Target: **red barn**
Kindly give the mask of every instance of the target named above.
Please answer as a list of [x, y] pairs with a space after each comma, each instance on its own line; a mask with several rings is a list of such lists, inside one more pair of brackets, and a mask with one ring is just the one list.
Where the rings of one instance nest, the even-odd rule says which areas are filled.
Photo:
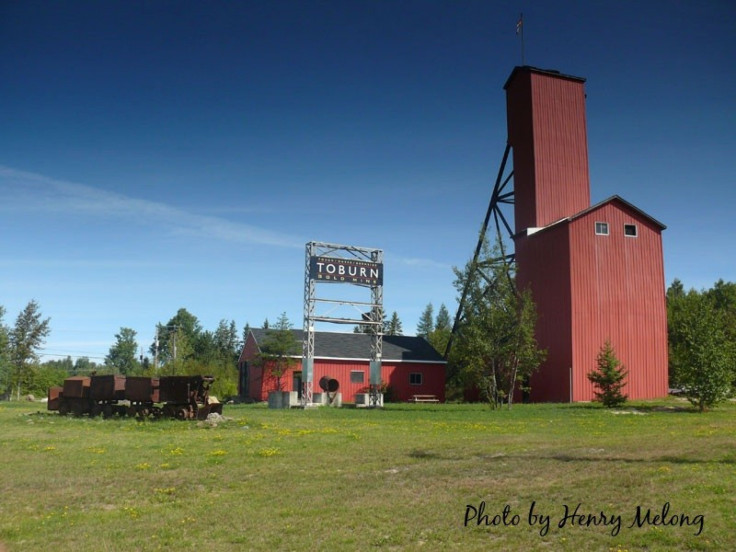
[[[423, 337], [383, 335], [381, 379], [390, 389], [390, 399], [397, 401], [408, 401], [415, 395], [433, 395], [443, 402], [445, 397], [445, 376], [446, 362]], [[371, 335], [357, 333], [316, 332], [313, 382], [317, 382], [324, 376], [338, 380], [344, 402], [355, 402], [355, 394], [367, 392], [370, 381], [370, 357]], [[257, 363], [261, 345], [269, 334], [267, 329], [250, 329], [239, 360], [239, 393], [241, 398], [259, 401], [267, 400], [268, 392], [276, 389], [276, 380]], [[282, 377], [282, 391], [301, 391], [302, 330], [291, 330], [298, 346], [293, 352], [294, 368]]]
[[515, 68], [506, 84], [508, 137], [513, 150], [517, 279], [520, 288], [530, 288], [537, 306], [538, 318], [536, 334], [540, 347], [547, 349], [548, 358], [531, 380], [531, 401], [586, 401], [594, 398], [594, 389], [586, 375], [595, 368], [596, 357], [605, 340], [610, 340], [618, 357], [629, 371], [625, 392], [632, 399], [666, 397], [668, 390], [667, 330], [662, 242], [661, 233], [665, 226], [633, 205], [616, 196], [591, 206], [585, 113], [585, 79], [525, 66]]

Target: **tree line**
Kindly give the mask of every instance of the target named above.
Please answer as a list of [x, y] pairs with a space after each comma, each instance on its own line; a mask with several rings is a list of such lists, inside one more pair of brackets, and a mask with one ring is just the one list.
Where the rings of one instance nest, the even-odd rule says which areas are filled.
[[[205, 330], [195, 315], [182, 308], [166, 322], [156, 324], [156, 336], [145, 355], [140, 353], [135, 330], [122, 326], [102, 364], [98, 364], [85, 357], [40, 362], [42, 348], [50, 331], [50, 318], [44, 318], [36, 301], [32, 299], [18, 315], [12, 327], [4, 323], [5, 308], [0, 305], [0, 398], [19, 398], [27, 394], [44, 396], [49, 386], [58, 385], [69, 375], [97, 373], [116, 373], [126, 375], [162, 375], [211, 374], [216, 380], [213, 393], [225, 398], [237, 394], [237, 361], [250, 328], [247, 323], [239, 335], [235, 321], [221, 320], [214, 331]], [[516, 289], [512, 267], [488, 262], [499, 255], [485, 245], [479, 262], [490, 269], [484, 273], [469, 264], [462, 270], [456, 269], [455, 286], [459, 293], [467, 287], [468, 298], [448, 363], [448, 396], [460, 399], [464, 390], [473, 387], [480, 390], [492, 406], [511, 405], [515, 388], [523, 390], [528, 378], [544, 360], [546, 353], [538, 348], [534, 335], [536, 313], [530, 293]], [[734, 395], [736, 388], [736, 284], [720, 280], [708, 290], [686, 290], [677, 278], [666, 291], [668, 330], [670, 387], [681, 393], [696, 407], [702, 411]], [[444, 354], [452, 329], [452, 321], [445, 305], [440, 306], [436, 315], [431, 301], [425, 308], [417, 324], [416, 334], [426, 339], [440, 354]], [[625, 367], [618, 367], [613, 344], [606, 342], [597, 361], [598, 368], [608, 366], [608, 377], [622, 383]], [[385, 335], [403, 335], [402, 323], [394, 311], [391, 319], [382, 323]], [[358, 325], [354, 332], [372, 332], [370, 325]], [[619, 386], [615, 405], [626, 399]], [[275, 330], [288, 322], [283, 313]], [[596, 383], [595, 366], [592, 362], [590, 379]], [[266, 319], [262, 327], [270, 327]]]
[[87, 357], [80, 357], [73, 361], [69, 356], [64, 359], [41, 362], [41, 351], [50, 332], [50, 318], [43, 318], [38, 303], [33, 299], [19, 314], [13, 326], [4, 324], [5, 308], [0, 305], [0, 397], [21, 399], [25, 395], [45, 396], [49, 387], [61, 384], [64, 379], [72, 375], [108, 374], [137, 375], [187, 375], [206, 374], [215, 376], [215, 383], [212, 389], [213, 394], [223, 397], [236, 396], [238, 378], [237, 361], [249, 328], [246, 323], [241, 339], [234, 321], [221, 320], [215, 331], [204, 330], [197, 318], [182, 307], [168, 322], [156, 324], [156, 337], [150, 346], [147, 355], [140, 353], [136, 330], [125, 327], [121, 328], [102, 363], [93, 362]]

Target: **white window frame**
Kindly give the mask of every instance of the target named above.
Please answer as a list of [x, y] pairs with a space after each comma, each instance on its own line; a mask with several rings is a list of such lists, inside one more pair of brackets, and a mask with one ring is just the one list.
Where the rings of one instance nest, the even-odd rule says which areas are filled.
[[[610, 232], [609, 231], [609, 226], [608, 222], [599, 221], [595, 221], [595, 234], [597, 235], [608, 236]], [[599, 225], [602, 225], [601, 229], [605, 228], [605, 232], [599, 232]]]
[[[637, 238], [638, 236], [638, 226], [635, 224], [631, 223], [628, 223], [624, 224], [624, 234], [626, 237], [633, 238]], [[627, 228], [632, 228], [634, 233], [632, 234], [627, 233]]]

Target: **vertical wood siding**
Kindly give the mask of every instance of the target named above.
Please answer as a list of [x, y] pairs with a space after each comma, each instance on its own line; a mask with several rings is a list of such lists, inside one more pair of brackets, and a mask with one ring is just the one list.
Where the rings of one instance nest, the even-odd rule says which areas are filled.
[[587, 208], [590, 204], [590, 197], [584, 84], [582, 80], [524, 70], [518, 71], [507, 85], [507, 118], [509, 142], [513, 148], [516, 232], [520, 232], [529, 227], [542, 227]]
[[536, 207], [534, 149], [531, 82], [529, 74], [518, 74], [507, 85], [507, 125], [508, 141], [512, 148], [514, 177], [514, 192], [515, 196], [514, 209], [515, 232], [519, 233], [527, 228], [536, 226]]
[[[407, 401], [415, 394], [435, 394], [440, 401], [445, 401], [445, 364], [414, 362], [392, 362], [387, 360], [382, 363], [381, 379], [391, 387], [393, 401]], [[356, 360], [336, 360], [315, 358], [313, 378], [315, 392], [320, 392], [319, 379], [325, 376], [338, 380], [343, 402], [353, 403], [357, 393], [367, 392], [370, 381], [370, 369], [368, 361]], [[240, 362], [241, 371], [247, 369], [247, 395], [240, 395], [256, 401], [267, 401], [268, 393], [276, 388], [276, 380], [267, 373], [264, 375], [262, 368], [252, 362], [257, 352], [255, 344], [247, 341]], [[301, 371], [301, 365], [297, 362], [294, 367], [282, 376], [282, 389], [286, 391], [294, 390], [294, 373]], [[422, 385], [410, 385], [411, 373], [422, 373]], [[351, 382], [351, 375], [353, 371], [363, 373], [363, 382]]]
[[[433, 394], [443, 401], [445, 396], [445, 364], [440, 364], [408, 363], [409, 362], [395, 363], [387, 360], [382, 363], [381, 380], [391, 387], [393, 400], [400, 401], [407, 401], [415, 394]], [[352, 361], [328, 360], [315, 359], [314, 377], [315, 389], [317, 392], [319, 379], [326, 375], [338, 380], [340, 384], [340, 391], [345, 402], [354, 402], [356, 393], [366, 392], [370, 382], [370, 368], [368, 362]], [[410, 373], [422, 373], [422, 385], [410, 385]], [[351, 383], [350, 376], [353, 371], [363, 372], [363, 383]]]
[[[594, 399], [594, 389], [586, 375], [595, 368], [597, 354], [606, 340], [610, 340], [618, 357], [629, 371], [625, 392], [633, 400], [667, 396], [668, 389], [668, 366], [666, 306], [661, 231], [659, 227], [616, 200], [574, 220], [517, 240], [518, 279], [520, 286], [529, 285], [532, 289], [538, 315], [536, 335], [540, 347], [547, 349], [548, 358], [531, 380], [531, 401], [588, 401]], [[609, 236], [595, 235], [595, 222], [608, 222]], [[637, 237], [624, 236], [624, 224], [635, 224]]]
[[[534, 234], [516, 238], [516, 253], [519, 284], [531, 287], [538, 312], [536, 334], [539, 345], [548, 351], [547, 360], [531, 380], [531, 400], [582, 401], [594, 399], [593, 387], [586, 375], [595, 368], [596, 357], [605, 340], [610, 340], [619, 358], [629, 371], [626, 393], [633, 399], [666, 396], [668, 389], [666, 312], [661, 227], [620, 201], [613, 200], [587, 213], [590, 202], [584, 80], [525, 67], [515, 69], [506, 85], [508, 137], [513, 150], [516, 232], [532, 227], [544, 227], [567, 217], [573, 218]], [[608, 222], [609, 236], [595, 235], [595, 221]], [[636, 224], [637, 237], [624, 236], [624, 224]]]
[[535, 173], [537, 215], [536, 226], [544, 226], [587, 208], [590, 204], [590, 187], [589, 178], [584, 87], [582, 82], [534, 74], [532, 78], [533, 96]]
[[[596, 357], [605, 340], [610, 340], [618, 357], [629, 371], [628, 383], [624, 391], [632, 399], [654, 398], [666, 396], [668, 391], [668, 366], [666, 306], [661, 231], [650, 221], [627, 209], [624, 205], [614, 201], [573, 221], [570, 229], [573, 311], [573, 400], [590, 400], [594, 397], [592, 384], [587, 380], [587, 373], [595, 367]], [[595, 235], [595, 221], [608, 222], [609, 236]], [[624, 236], [624, 224], [633, 224], [637, 226], [638, 237]]]
[[516, 244], [517, 278], [519, 289], [531, 289], [537, 312], [536, 336], [539, 347], [547, 351], [547, 359], [530, 380], [530, 399], [534, 401], [552, 401], [561, 402], [570, 400], [569, 384], [572, 361], [572, 325], [570, 275], [570, 262], [568, 242], [568, 224], [561, 224], [543, 232], [519, 239]]

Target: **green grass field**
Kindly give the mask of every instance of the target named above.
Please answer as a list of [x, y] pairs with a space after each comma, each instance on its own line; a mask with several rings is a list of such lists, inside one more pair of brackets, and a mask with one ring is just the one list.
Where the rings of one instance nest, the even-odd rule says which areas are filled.
[[517, 405], [510, 411], [491, 411], [484, 405], [388, 405], [384, 410], [341, 409], [269, 410], [259, 405], [226, 406], [224, 415], [231, 419], [214, 427], [195, 422], [68, 418], [45, 412], [42, 404], [0, 402], [0, 450], [3, 456], [0, 483], [0, 551], [61, 549], [81, 551], [164, 550], [366, 550], [732, 550], [736, 541], [736, 406], [732, 403], [702, 415], [689, 411], [686, 404], [671, 400], [654, 403], [633, 403], [614, 413], [593, 405]]

